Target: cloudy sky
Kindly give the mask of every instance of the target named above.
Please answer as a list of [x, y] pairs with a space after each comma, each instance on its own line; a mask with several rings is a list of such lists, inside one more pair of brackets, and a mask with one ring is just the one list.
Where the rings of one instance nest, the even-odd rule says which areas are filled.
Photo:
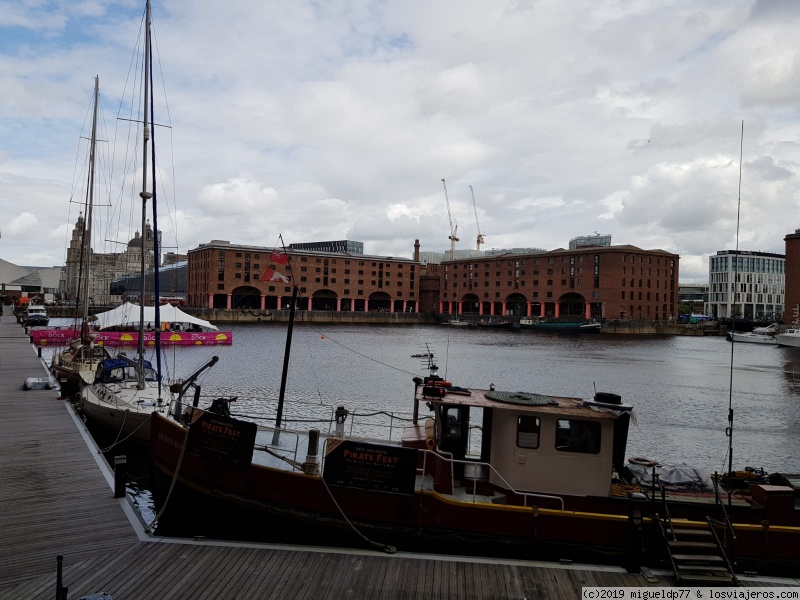
[[[366, 253], [410, 257], [417, 237], [424, 251], [448, 250], [449, 223], [442, 182], [445, 177], [461, 248], [474, 248], [477, 229], [471, 184], [486, 248], [567, 247], [570, 238], [595, 232], [612, 235], [612, 242], [679, 253], [682, 281], [706, 281], [709, 254], [736, 247], [740, 138], [744, 126], [739, 249], [783, 253], [783, 237], [800, 226], [800, 3], [793, 0], [529, 0], [313, 0], [153, 0], [157, 128], [159, 223], [166, 248], [183, 252], [213, 239], [260, 245], [330, 239], [363, 240]], [[140, 208], [123, 183], [137, 180], [139, 152], [129, 145], [136, 65], [145, 0], [0, 0], [0, 258], [22, 265], [63, 265], [68, 238], [84, 199], [93, 76], [100, 76], [101, 120], [97, 182], [95, 251], [114, 251], [140, 227]]]

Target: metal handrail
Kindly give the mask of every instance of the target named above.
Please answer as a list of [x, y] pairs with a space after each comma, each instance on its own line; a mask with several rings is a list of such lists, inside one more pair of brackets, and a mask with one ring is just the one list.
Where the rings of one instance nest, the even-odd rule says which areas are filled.
[[675, 534], [675, 527], [670, 514], [668, 505], [666, 499], [666, 492], [665, 487], [659, 480], [659, 485], [661, 496], [661, 502], [665, 513], [665, 517], [664, 521], [668, 524], [672, 537], [673, 542], [678, 540]]
[[[424, 455], [422, 468], [417, 468], [423, 475], [426, 471], [427, 457], [429, 453], [438, 459], [442, 459], [450, 463], [451, 471], [451, 487], [455, 490], [454, 465], [459, 464], [478, 466], [483, 465], [492, 471], [506, 487], [507, 490], [515, 494], [523, 497], [523, 506], [528, 507], [528, 498], [540, 498], [554, 500], [560, 502], [560, 510], [565, 510], [564, 498], [553, 495], [518, 491], [489, 463], [455, 459], [445, 457], [441, 451], [437, 451], [425, 449], [419, 449]], [[473, 481], [473, 502], [476, 502], [476, 492], [477, 480]]]
[[721, 497], [719, 490], [718, 474], [715, 473], [712, 477], [712, 481], [715, 495], [715, 504], [722, 510], [723, 520], [721, 524], [725, 525], [726, 531], [730, 532], [732, 540], [736, 540], [736, 535], [730, 518]]
[[706, 517], [707, 522], [719, 552], [725, 563], [728, 571], [731, 576], [733, 583], [738, 586], [739, 584], [738, 580], [733, 570], [733, 568], [723, 547], [717, 534], [710, 517]]

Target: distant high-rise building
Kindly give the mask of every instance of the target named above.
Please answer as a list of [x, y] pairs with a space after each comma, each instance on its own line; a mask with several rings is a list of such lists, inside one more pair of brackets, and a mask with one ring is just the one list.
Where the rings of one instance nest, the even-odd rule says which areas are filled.
[[782, 319], [784, 310], [785, 276], [785, 266], [786, 260], [784, 255], [761, 252], [724, 250], [709, 258], [709, 293], [704, 313], [717, 318], [726, 318], [737, 317], [758, 320]]

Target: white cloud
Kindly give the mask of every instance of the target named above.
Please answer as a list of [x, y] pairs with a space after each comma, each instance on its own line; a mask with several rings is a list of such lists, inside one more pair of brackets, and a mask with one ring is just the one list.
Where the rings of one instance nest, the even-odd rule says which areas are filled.
[[8, 222], [5, 228], [6, 238], [17, 238], [36, 234], [36, 230], [39, 223], [35, 215], [28, 212], [22, 212]]

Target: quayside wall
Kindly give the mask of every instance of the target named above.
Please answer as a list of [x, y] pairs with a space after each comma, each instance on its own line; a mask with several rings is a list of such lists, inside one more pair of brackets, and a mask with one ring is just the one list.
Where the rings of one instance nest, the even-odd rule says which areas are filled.
[[[366, 312], [297, 310], [296, 321], [314, 323], [381, 324], [440, 324], [450, 316], [431, 313], [388, 312], [374, 311]], [[690, 336], [725, 335], [728, 330], [725, 326], [715, 322], [692, 324], [685, 323], [624, 320], [611, 320], [604, 323], [602, 329], [604, 333], [635, 335], [686, 335]], [[184, 312], [219, 325], [226, 324], [269, 322], [287, 322], [289, 318], [289, 310], [229, 309], [215, 309], [180, 307]], [[52, 317], [69, 318], [73, 316], [74, 307], [48, 307], [48, 314]], [[461, 318], [469, 321], [474, 315], [466, 315]], [[518, 322], [520, 317], [504, 317]]]

